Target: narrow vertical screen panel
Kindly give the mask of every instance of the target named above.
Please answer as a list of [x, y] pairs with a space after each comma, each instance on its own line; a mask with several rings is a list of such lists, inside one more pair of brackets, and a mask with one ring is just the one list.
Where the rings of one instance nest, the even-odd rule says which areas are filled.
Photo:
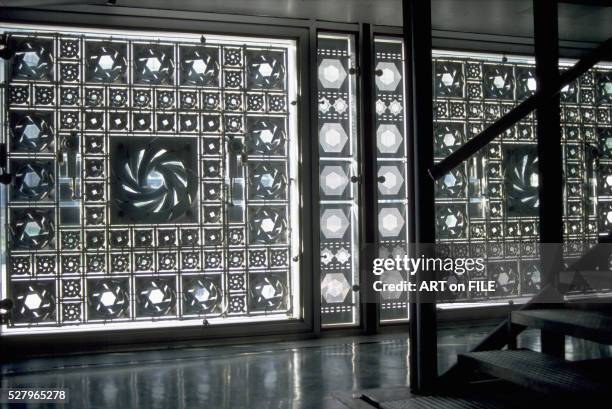
[[358, 189], [353, 179], [357, 174], [357, 125], [355, 59], [354, 36], [341, 34], [318, 34], [318, 126], [319, 168], [321, 283], [321, 320], [323, 326], [346, 325], [355, 325], [359, 323], [359, 293], [357, 289], [359, 284], [358, 247]]
[[[404, 53], [403, 40], [387, 37], [376, 37], [375, 42], [375, 96], [377, 161], [378, 191], [378, 218], [379, 258], [391, 258], [402, 257], [408, 254], [408, 217], [407, 142], [406, 133]], [[380, 295], [380, 322], [392, 322], [408, 319], [408, 293], [400, 291], [383, 291]], [[380, 277], [381, 282], [388, 284], [400, 284], [408, 279], [406, 271], [393, 270], [384, 272]]]
[[6, 28], [14, 55], [1, 74], [9, 92], [2, 106], [5, 123], [3, 138], [8, 147], [8, 168], [14, 176], [4, 195], [2, 216], [7, 226], [2, 243], [5, 263], [1, 293], [15, 302], [8, 324], [1, 331], [8, 333], [52, 332], [161, 326], [177, 326], [300, 319], [299, 282], [299, 205], [296, 109], [291, 103], [297, 94], [295, 41], [211, 35], [202, 43], [200, 35], [153, 35], [131, 32], [49, 31], [36, 27], [30, 30]]

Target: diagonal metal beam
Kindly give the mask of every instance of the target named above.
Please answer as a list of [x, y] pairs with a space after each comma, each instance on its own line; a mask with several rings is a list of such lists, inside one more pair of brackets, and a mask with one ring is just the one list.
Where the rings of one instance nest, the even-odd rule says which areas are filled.
[[499, 135], [504, 132], [537, 108], [542, 106], [559, 93], [564, 86], [572, 83], [596, 64], [607, 58], [612, 58], [612, 37], [590, 52], [569, 69], [560, 75], [559, 80], [548, 89], [541, 89], [518, 105], [475, 137], [471, 139], [428, 171], [430, 175], [435, 181], [440, 178], [484, 147]]

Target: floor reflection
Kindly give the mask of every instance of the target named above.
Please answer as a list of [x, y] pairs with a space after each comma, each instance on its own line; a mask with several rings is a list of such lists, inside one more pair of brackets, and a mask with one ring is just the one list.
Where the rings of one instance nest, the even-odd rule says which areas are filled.
[[258, 346], [252, 352], [243, 347], [238, 354], [231, 348], [210, 348], [201, 350], [202, 356], [197, 358], [197, 351], [191, 350], [186, 357], [182, 351], [168, 351], [154, 355], [143, 353], [117, 355], [115, 362], [107, 356], [90, 356], [86, 363], [82, 357], [77, 361], [53, 359], [45, 366], [42, 359], [35, 365], [25, 363], [5, 368], [1, 387], [61, 387], [70, 389], [71, 399], [68, 408], [123, 408], [134, 407], [155, 409], [180, 408], [265, 408], [269, 409], [294, 408], [324, 408], [331, 404], [326, 398], [333, 391], [371, 388], [387, 385], [407, 385], [407, 361], [408, 341], [405, 336], [389, 338], [343, 340], [335, 345], [303, 343], [295, 347], [281, 348], [271, 345], [265, 350]]
[[[331, 392], [393, 386], [408, 385], [408, 336], [398, 334], [374, 337], [346, 338], [291, 343], [160, 351], [59, 358], [41, 359], [2, 366], [2, 387], [16, 387], [67, 388], [72, 396], [65, 408], [144, 408], [151, 409], [184, 408], [313, 409], [336, 408], [335, 404], [328, 397]], [[489, 331], [490, 327], [443, 329], [438, 338], [440, 371], [455, 363], [456, 354], [470, 349]], [[569, 359], [595, 358], [601, 356], [612, 356], [610, 348], [583, 341], [568, 339], [567, 349]], [[539, 337], [537, 331], [527, 331], [521, 336], [520, 346], [539, 349]], [[31, 407], [41, 408], [53, 406], [36, 405]]]

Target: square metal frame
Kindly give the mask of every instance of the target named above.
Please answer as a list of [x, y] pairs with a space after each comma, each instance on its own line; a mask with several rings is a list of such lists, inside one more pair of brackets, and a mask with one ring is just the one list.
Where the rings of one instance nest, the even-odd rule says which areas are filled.
[[[204, 33], [292, 39], [296, 41], [298, 97], [297, 117], [300, 160], [298, 180], [300, 192], [300, 238], [301, 246], [299, 259], [301, 275], [300, 279], [301, 319], [260, 323], [222, 324], [216, 327], [204, 326], [177, 328], [131, 329], [105, 332], [95, 331], [86, 331], [75, 333], [50, 333], [0, 337], [0, 347], [4, 352], [4, 359], [13, 359], [22, 356], [95, 351], [153, 348], [169, 344], [183, 344], [218, 343], [220, 339], [238, 339], [245, 336], [254, 337], [277, 337], [290, 335], [296, 337], [312, 337], [319, 329], [318, 306], [312, 296], [318, 275], [313, 268], [313, 235], [312, 224], [313, 206], [318, 196], [312, 193], [312, 174], [310, 165], [313, 161], [311, 143], [312, 118], [309, 101], [314, 77], [311, 68], [312, 30], [307, 26], [296, 26], [284, 25], [275, 19], [272, 25], [268, 19], [240, 21], [233, 16], [206, 14], [199, 16], [209, 20], [194, 19], [194, 13], [145, 12], [141, 9], [129, 10], [124, 14], [101, 20], [98, 7], [91, 7], [91, 11], [83, 13], [72, 13], [65, 11], [46, 11], [22, 9], [12, 9], [3, 14], [2, 22], [75, 27], [100, 27], [103, 20], [103, 27], [115, 29], [146, 30], [155, 27], [164, 32]], [[103, 7], [105, 12], [114, 9]]]

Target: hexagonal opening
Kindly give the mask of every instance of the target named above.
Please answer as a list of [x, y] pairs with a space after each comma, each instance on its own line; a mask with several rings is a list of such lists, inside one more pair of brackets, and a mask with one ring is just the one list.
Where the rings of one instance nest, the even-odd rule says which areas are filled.
[[266, 218], [262, 220], [260, 226], [263, 231], [267, 233], [269, 233], [273, 231], [275, 226], [275, 224], [273, 220], [269, 218]]
[[381, 134], [381, 143], [385, 146], [389, 147], [393, 146], [396, 142], [396, 138], [394, 133], [391, 131], [386, 131]]
[[105, 307], [109, 307], [115, 304], [117, 296], [111, 291], [106, 291], [100, 296], [100, 301]]
[[210, 298], [211, 294], [209, 290], [207, 288], [203, 287], [198, 287], [196, 291], [194, 291], [194, 298], [199, 302], [201, 303], [206, 302], [211, 299]]
[[456, 141], [454, 134], [449, 132], [444, 135], [443, 140], [444, 145], [448, 147], [455, 145]]
[[271, 64], [267, 63], [262, 63], [261, 65], [260, 63], [258, 70], [261, 75], [265, 77], [269, 77], [273, 72], [273, 68], [272, 68]]
[[33, 237], [37, 236], [41, 233], [42, 227], [37, 221], [30, 221], [26, 223], [24, 230], [25, 234], [29, 236], [29, 237]]
[[35, 293], [31, 293], [26, 296], [24, 301], [24, 305], [30, 310], [35, 310], [39, 308], [42, 304], [42, 299], [39, 295]]
[[537, 83], [535, 78], [529, 78], [527, 81], [527, 87], [530, 91], [535, 92], [537, 88]]
[[390, 231], [393, 230], [398, 227], [398, 221], [396, 216], [391, 214], [386, 214], [382, 219], [382, 224], [385, 229]]
[[379, 78], [381, 82], [387, 85], [392, 84], [395, 79], [395, 75], [393, 71], [389, 68], [385, 68], [382, 70], [382, 74]]
[[259, 132], [259, 137], [261, 141], [267, 144], [269, 144], [273, 141], [274, 137], [272, 130], [268, 129], [264, 129]]
[[208, 67], [206, 62], [202, 59], [196, 59], [192, 61], [191, 68], [196, 74], [205, 74]]
[[264, 299], [269, 300], [275, 297], [276, 295], [276, 290], [274, 286], [270, 284], [265, 284], [261, 289], [261, 295]]
[[343, 226], [343, 223], [341, 218], [337, 216], [333, 215], [326, 219], [326, 227], [329, 231], [333, 232], [337, 232], [341, 230]]
[[505, 87], [506, 83], [505, 79], [500, 75], [496, 75], [493, 80], [493, 84], [496, 88], [501, 89]]
[[40, 57], [37, 52], [33, 51], [28, 51], [23, 54], [23, 56], [22, 61], [29, 67], [34, 68], [32, 67], [37, 67], [40, 61]]
[[150, 290], [148, 297], [149, 301], [153, 304], [160, 304], [163, 302], [164, 298], [164, 294], [162, 290], [158, 288], [157, 288]]
[[324, 76], [325, 79], [330, 82], [335, 82], [339, 80], [341, 75], [339, 69], [334, 65], [329, 65], [323, 70]]
[[453, 228], [457, 226], [458, 220], [456, 216], [454, 215], [447, 215], [445, 219], [445, 223], [448, 228]]
[[444, 176], [443, 181], [444, 185], [450, 188], [455, 186], [457, 181], [455, 176], [451, 173], [448, 173], [448, 174]]
[[510, 280], [508, 273], [504, 272], [503, 272], [499, 274], [497, 281], [499, 285], [504, 286], [508, 284]]
[[146, 59], [146, 61], [145, 66], [152, 72], [158, 72], [161, 67], [161, 61], [156, 57], [150, 57]]
[[41, 131], [39, 127], [35, 124], [27, 124], [24, 128], [22, 134], [29, 140], [35, 140], [39, 138]]
[[452, 74], [450, 73], [444, 73], [443, 75], [442, 73], [440, 80], [442, 83], [444, 85], [448, 87], [452, 86], [454, 82], [454, 78]]
[[105, 54], [99, 57], [98, 66], [104, 70], [111, 70], [113, 67], [115, 62], [114, 58], [110, 55], [109, 54]]

